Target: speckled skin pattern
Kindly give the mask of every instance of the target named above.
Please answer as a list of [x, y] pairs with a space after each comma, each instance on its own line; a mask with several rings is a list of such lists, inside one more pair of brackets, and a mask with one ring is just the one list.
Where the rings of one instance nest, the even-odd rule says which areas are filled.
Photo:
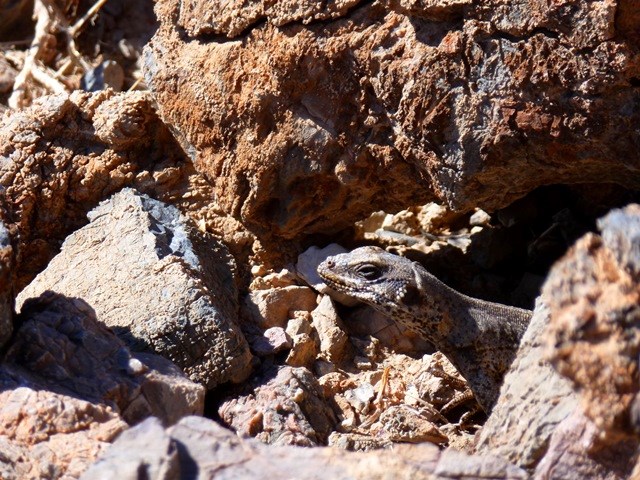
[[514, 358], [521, 338], [529, 323], [532, 312], [522, 309], [468, 297], [447, 286], [416, 263], [378, 248], [369, 246], [356, 249], [351, 252], [330, 257], [318, 266], [318, 273], [331, 288], [365, 302], [416, 332], [445, 354], [467, 380], [479, 403], [486, 412], [490, 412], [497, 399], [503, 378]]

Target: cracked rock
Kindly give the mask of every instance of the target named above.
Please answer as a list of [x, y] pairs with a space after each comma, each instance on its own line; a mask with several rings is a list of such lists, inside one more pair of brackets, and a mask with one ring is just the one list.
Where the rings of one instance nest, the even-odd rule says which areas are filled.
[[224, 246], [212, 237], [197, 230], [176, 209], [126, 188], [89, 213], [90, 224], [69, 236], [62, 247], [61, 253], [52, 260], [49, 265], [18, 297], [18, 305], [46, 290], [51, 290], [64, 295], [81, 298], [95, 310], [98, 320], [115, 331], [132, 350], [157, 353], [173, 361], [194, 381], [211, 388], [228, 381], [242, 381], [251, 371], [251, 356], [248, 345], [237, 324], [237, 292], [233, 276], [233, 261]]
[[194, 160], [196, 169], [212, 181], [222, 208], [260, 237], [264, 244], [276, 246], [284, 239], [300, 240], [312, 234], [338, 232], [377, 210], [394, 211], [436, 199], [455, 210], [484, 209], [489, 212], [505, 206], [540, 186], [552, 183], [617, 183], [636, 189], [640, 186], [637, 82], [640, 77], [637, 2], [608, 0], [543, 2], [524, 2], [449, 0], [370, 2], [343, 1], [333, 2], [225, 2], [220, 9], [200, 0], [161, 0], [155, 5], [160, 27], [145, 49], [145, 77], [164, 117]]

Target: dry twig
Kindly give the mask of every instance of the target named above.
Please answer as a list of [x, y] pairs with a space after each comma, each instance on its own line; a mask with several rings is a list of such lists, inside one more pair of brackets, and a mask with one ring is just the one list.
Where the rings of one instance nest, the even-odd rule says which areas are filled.
[[8, 100], [8, 104], [11, 109], [17, 109], [26, 105], [28, 98], [28, 80], [33, 77], [33, 71], [41, 51], [42, 46], [46, 43], [46, 38], [50, 32], [53, 22], [49, 12], [42, 0], [34, 0], [34, 12], [33, 16], [36, 20], [34, 37], [21, 70], [18, 74], [15, 79], [12, 93]]

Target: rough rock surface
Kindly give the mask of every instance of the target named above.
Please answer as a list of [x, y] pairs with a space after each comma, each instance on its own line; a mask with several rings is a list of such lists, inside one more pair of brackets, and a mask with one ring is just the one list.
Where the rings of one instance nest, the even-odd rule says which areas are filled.
[[88, 93], [78, 91], [68, 95], [53, 95], [39, 99], [31, 107], [14, 113], [0, 122], [0, 185], [3, 189], [4, 202], [0, 216], [14, 238], [19, 255], [17, 262], [17, 288], [21, 289], [39, 273], [59, 250], [60, 245], [68, 234], [87, 223], [86, 213], [100, 202], [125, 186], [131, 186], [160, 200], [169, 202], [192, 214], [210, 230], [223, 235], [238, 253], [252, 246], [252, 237], [236, 222], [217, 214], [217, 207], [211, 203], [211, 187], [196, 173], [166, 126], [159, 119], [146, 93], [134, 92], [117, 94], [112, 91]]
[[[267, 446], [251, 439], [242, 439], [210, 420], [188, 417], [166, 430], [151, 418], [122, 435], [114, 444], [81, 478], [85, 480], [98, 480], [114, 478], [218, 478], [222, 479], [245, 478], [302, 478], [316, 480], [329, 478], [342, 480], [353, 479], [381, 480], [386, 479], [496, 479], [527, 479], [525, 472], [496, 457], [473, 457], [451, 451], [442, 452], [435, 446], [428, 444], [397, 446], [394, 450], [363, 453], [343, 452], [330, 448], [301, 448], [281, 446]], [[149, 445], [141, 452], [138, 445]]]
[[96, 320], [94, 311], [84, 301], [49, 292], [37, 299], [28, 300], [18, 318], [19, 326], [0, 365], [0, 441], [2, 452], [0, 467], [1, 476], [6, 479], [43, 478], [76, 478], [117, 435], [128, 427], [127, 423], [134, 423], [153, 415], [166, 425], [170, 425], [186, 415], [201, 414], [204, 407], [204, 388], [190, 381], [169, 361], [151, 354], [135, 358], [119, 339]]
[[52, 260], [48, 266], [18, 297], [18, 304], [47, 290], [83, 299], [95, 310], [98, 320], [112, 329], [134, 350], [155, 352], [173, 361], [193, 380], [210, 388], [227, 381], [239, 381], [247, 377], [251, 368], [251, 355], [246, 342], [236, 323], [238, 311], [237, 292], [233, 276], [233, 261], [225, 247], [212, 237], [197, 230], [173, 207], [126, 188], [89, 213], [91, 223], [69, 236], [62, 247], [61, 253]]
[[13, 327], [14, 301], [15, 265], [15, 259], [16, 253], [13, 247], [10, 235], [4, 224], [0, 220], [0, 347], [4, 345], [11, 335]]
[[161, 0], [155, 7], [161, 26], [145, 51], [145, 74], [165, 120], [175, 128], [199, 171], [213, 181], [222, 208], [257, 233], [287, 238], [338, 230], [376, 209], [392, 210], [436, 197], [456, 209], [499, 208], [539, 186], [551, 183], [618, 182], [636, 189], [639, 185], [638, 79], [640, 75], [637, 0], [566, 0], [555, 2], [454, 1], [330, 2], [235, 2], [216, 9], [203, 0]]
[[279, 369], [274, 367], [257, 378], [243, 389], [251, 393], [232, 398], [224, 402], [219, 409], [219, 414], [224, 422], [242, 435], [252, 436], [266, 443], [276, 445], [290, 445], [311, 446], [325, 444], [329, 434], [337, 422], [335, 414], [322, 398], [322, 390], [309, 370], [302, 368], [283, 367]]
[[[640, 383], [638, 376], [640, 353], [640, 205], [634, 204], [623, 209], [614, 210], [597, 222], [602, 235], [588, 234], [575, 244], [560, 263], [554, 267], [542, 291], [550, 297], [551, 315], [549, 331], [546, 337], [547, 356], [558, 372], [569, 379], [580, 395], [580, 411], [565, 422], [562, 430], [555, 436], [556, 449], [551, 451], [555, 461], [550, 465], [541, 465], [538, 470], [542, 476], [550, 472], [565, 472], [564, 478], [579, 478], [580, 468], [584, 473], [593, 464], [589, 478], [628, 478], [637, 461], [640, 450], [640, 433], [636, 413], [636, 402], [640, 395]], [[634, 475], [640, 474], [640, 466], [636, 465]], [[570, 448], [578, 443], [581, 449]]]
[[[602, 235], [590, 233], [581, 238], [551, 270], [529, 329], [524, 337], [518, 356], [505, 380], [498, 403], [478, 438], [477, 452], [498, 455], [520, 466], [535, 470], [536, 478], [581, 479], [626, 479], [631, 475], [638, 458], [640, 440], [635, 411], [640, 388], [637, 374], [640, 355], [640, 336], [638, 327], [640, 256], [640, 205], [631, 205], [623, 210], [614, 210], [597, 223]], [[640, 473], [637, 466], [634, 476]]]

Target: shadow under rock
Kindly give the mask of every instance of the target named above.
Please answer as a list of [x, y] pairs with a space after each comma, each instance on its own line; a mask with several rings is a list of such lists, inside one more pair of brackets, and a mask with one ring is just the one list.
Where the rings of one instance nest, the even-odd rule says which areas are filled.
[[133, 358], [129, 350], [115, 334], [98, 322], [93, 308], [82, 299], [69, 297], [47, 290], [40, 297], [27, 300], [17, 318], [13, 336], [6, 346], [0, 365], [0, 392], [24, 386], [36, 390], [45, 390], [91, 402], [115, 406], [119, 411], [123, 411], [140, 385], [140, 363]]

